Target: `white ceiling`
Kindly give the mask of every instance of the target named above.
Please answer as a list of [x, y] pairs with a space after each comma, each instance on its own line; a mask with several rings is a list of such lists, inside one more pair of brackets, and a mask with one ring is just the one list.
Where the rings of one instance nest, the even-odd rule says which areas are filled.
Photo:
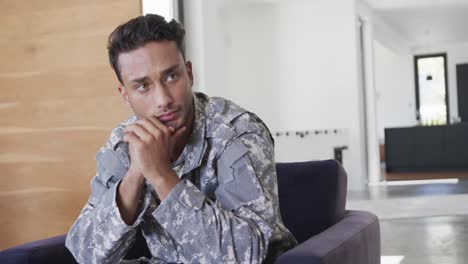
[[371, 8], [380, 9], [386, 9], [401, 8], [403, 9], [408, 8], [427, 7], [450, 6], [468, 6], [468, 0], [365, 0]]
[[468, 42], [468, 0], [365, 0], [370, 7], [389, 25], [391, 26], [412, 43], [412, 48], [453, 44], [461, 42]]

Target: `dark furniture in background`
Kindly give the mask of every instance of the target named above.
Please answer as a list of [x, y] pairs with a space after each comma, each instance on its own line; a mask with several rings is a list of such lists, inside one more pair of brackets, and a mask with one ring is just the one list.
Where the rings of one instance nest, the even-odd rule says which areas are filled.
[[389, 128], [385, 129], [385, 145], [386, 167], [387, 172], [419, 172], [442, 171], [468, 171], [468, 123], [457, 123], [457, 124], [438, 126], [427, 126], [396, 128]]
[[[294, 163], [278, 163], [277, 167], [279, 194], [282, 218], [285, 224], [292, 232], [300, 244], [296, 247], [284, 253], [277, 259], [276, 263], [281, 264], [376, 264], [380, 263], [380, 229], [379, 222], [376, 216], [369, 212], [345, 210], [347, 187], [347, 176], [341, 165], [334, 160]], [[76, 263], [64, 245], [65, 235], [26, 244], [0, 252], [0, 263], [4, 264], [43, 263], [51, 264], [58, 263]], [[149, 254], [144, 240], [139, 233], [139, 238], [128, 255], [133, 258]]]

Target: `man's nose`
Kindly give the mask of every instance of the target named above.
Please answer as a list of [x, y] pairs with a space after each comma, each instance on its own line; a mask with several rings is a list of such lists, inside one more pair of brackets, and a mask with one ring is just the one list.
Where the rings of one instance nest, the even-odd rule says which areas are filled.
[[157, 87], [156, 91], [153, 96], [154, 96], [153, 100], [155, 104], [158, 108], [166, 108], [170, 106], [173, 101], [173, 99], [167, 87], [162, 86], [158, 86], [160, 87]]

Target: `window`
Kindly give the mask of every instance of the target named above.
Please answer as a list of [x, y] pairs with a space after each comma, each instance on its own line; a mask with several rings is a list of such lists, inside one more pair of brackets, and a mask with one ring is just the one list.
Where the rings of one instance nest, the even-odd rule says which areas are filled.
[[415, 68], [416, 98], [416, 116], [422, 125], [443, 125], [448, 124], [449, 116], [448, 100], [447, 81], [447, 64], [446, 53], [442, 54], [437, 54], [418, 56], [414, 56]]

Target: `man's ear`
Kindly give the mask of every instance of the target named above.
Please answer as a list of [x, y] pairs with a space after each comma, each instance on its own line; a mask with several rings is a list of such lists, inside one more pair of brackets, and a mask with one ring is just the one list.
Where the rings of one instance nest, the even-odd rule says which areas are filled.
[[126, 90], [124, 86], [121, 84], [119, 84], [118, 89], [119, 93], [121, 94], [122, 98], [126, 105], [127, 104], [130, 108], [131, 106], [131, 105], [128, 99], [128, 95]]
[[187, 61], [185, 67], [186, 65], [186, 69], [188, 74], [191, 81], [191, 85], [193, 85], [194, 80], [193, 76], [192, 65], [191, 61]]

